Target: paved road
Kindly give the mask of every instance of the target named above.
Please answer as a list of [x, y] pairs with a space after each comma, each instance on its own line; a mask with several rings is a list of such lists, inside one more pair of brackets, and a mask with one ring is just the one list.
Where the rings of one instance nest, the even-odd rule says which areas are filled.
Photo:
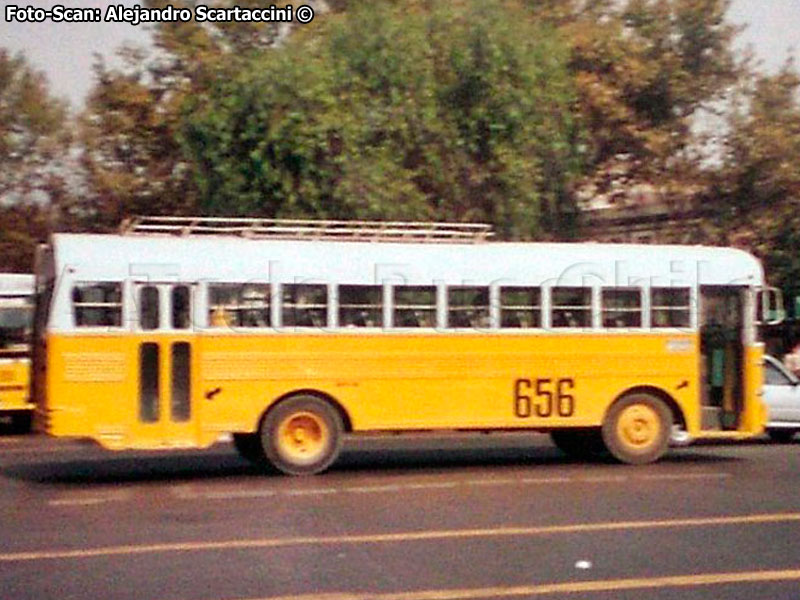
[[243, 599], [412, 600], [523, 598], [657, 599], [800, 598], [800, 442], [782, 446], [765, 442], [679, 448], [658, 464], [642, 467], [569, 462], [542, 436], [497, 435], [464, 438], [364, 439], [349, 442], [344, 456], [331, 472], [317, 477], [293, 478], [262, 474], [242, 460], [225, 444], [205, 452], [111, 454], [92, 446], [32, 436], [0, 436], [0, 599], [239, 600]]

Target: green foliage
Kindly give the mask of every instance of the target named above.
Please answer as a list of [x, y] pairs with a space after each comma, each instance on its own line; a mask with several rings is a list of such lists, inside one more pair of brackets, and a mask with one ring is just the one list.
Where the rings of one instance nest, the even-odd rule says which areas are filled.
[[43, 76], [29, 67], [21, 56], [11, 56], [6, 49], [0, 48], [0, 201], [20, 201], [37, 192], [47, 193], [47, 185], [51, 183], [47, 167], [63, 148], [67, 138], [65, 124], [66, 109], [63, 103], [50, 96]]
[[724, 163], [718, 174], [715, 192], [722, 222], [721, 240], [751, 248], [764, 258], [772, 282], [797, 294], [800, 278], [800, 152], [800, 77], [790, 61], [777, 75], [756, 77], [750, 89], [745, 90], [737, 109], [730, 114], [729, 132], [726, 138]]
[[65, 178], [56, 161], [64, 155], [69, 138], [64, 103], [50, 96], [43, 76], [32, 69], [21, 56], [12, 56], [4, 49], [0, 48], [0, 271], [31, 272], [33, 261], [33, 253], [36, 243], [46, 239], [50, 223], [50, 211], [47, 202], [58, 202], [65, 193]]
[[686, 165], [674, 162], [694, 141], [691, 129], [692, 118], [702, 109], [719, 100], [743, 75], [742, 67], [734, 59], [731, 43], [737, 30], [723, 19], [730, 0], [628, 0], [624, 2], [570, 0], [560, 3], [531, 0], [528, 4], [544, 18], [556, 20], [571, 49], [570, 68], [577, 82], [580, 99], [580, 109], [590, 133], [591, 164], [602, 165], [620, 154], [629, 155], [643, 167], [637, 177], [664, 179], [686, 176]]
[[114, 229], [123, 218], [132, 214], [179, 214], [193, 211], [194, 186], [176, 136], [180, 123], [180, 107], [192, 87], [164, 63], [145, 63], [139, 51], [129, 50], [123, 54], [128, 68], [116, 71], [107, 70], [102, 64], [96, 66], [97, 83], [90, 94], [86, 109], [80, 119], [80, 137], [83, 148], [81, 160], [90, 188], [78, 205], [69, 208], [77, 226], [94, 230]]
[[536, 23], [522, 7], [510, 1], [495, 4], [431, 2], [424, 5], [382, 3], [354, 9], [298, 33], [286, 46], [266, 52], [208, 98], [197, 101], [187, 109], [183, 140], [196, 169], [202, 211], [217, 214], [393, 219], [489, 220], [506, 236], [525, 237], [540, 234], [540, 216], [553, 234], [560, 233], [573, 212], [566, 187], [579, 170], [579, 129], [572, 116], [575, 99], [572, 81], [566, 68], [567, 51], [553, 31]]
[[28, 273], [32, 272], [34, 261], [34, 252], [37, 244], [46, 241], [51, 229], [51, 216], [48, 206], [39, 203], [15, 202], [17, 203], [0, 205], [0, 272], [11, 272]]
[[[706, 240], [748, 246], [766, 258], [769, 269], [787, 286], [800, 276], [800, 213], [797, 75], [792, 64], [777, 76], [747, 78], [747, 63], [735, 61], [731, 44], [737, 30], [723, 19], [730, 0], [450, 0], [381, 0], [373, 2], [314, 1], [319, 10], [313, 24], [289, 28], [273, 24], [211, 23], [160, 24], [154, 27], [155, 52], [124, 50], [125, 66], [117, 71], [97, 66], [97, 82], [79, 124], [86, 192], [72, 200], [51, 160], [65, 154], [64, 108], [48, 96], [43, 80], [19, 59], [0, 53], [0, 197], [48, 197], [53, 205], [1, 207], [3, 251], [18, 244], [24, 257], [52, 220], [69, 229], [110, 229], [131, 213], [246, 215], [289, 217], [489, 221], [503, 238], [569, 238], [577, 232], [576, 190], [610, 191], [623, 187], [667, 191], [679, 200], [713, 182], [701, 195], [719, 211], [703, 230], [716, 232]], [[727, 110], [726, 97], [739, 88], [742, 101], [731, 112], [722, 165], [702, 172], [694, 155], [698, 142], [691, 126], [701, 110]], [[146, 6], [164, 6], [167, 0], [146, 0]], [[175, 6], [192, 6], [197, 0], [177, 0]], [[233, 0], [212, 0], [217, 5], [233, 5]], [[263, 6], [258, 0], [236, 3]]]
[[[270, 23], [224, 22], [203, 24], [192, 22], [159, 24], [153, 31], [155, 49], [148, 55], [143, 49], [124, 48], [119, 52], [123, 67], [109, 70], [102, 62], [96, 65], [96, 84], [91, 92], [87, 107], [80, 119], [81, 160], [88, 182], [88, 192], [79, 202], [66, 208], [72, 225], [83, 229], [106, 230], [115, 228], [123, 218], [132, 214], [194, 214], [198, 213], [196, 185], [178, 139], [178, 132], [183, 125], [182, 108], [189, 98], [196, 102], [206, 97], [251, 57], [274, 44], [279, 36], [279, 25]], [[149, 0], [144, 4], [152, 9], [172, 4], [175, 8], [192, 7], [198, 3], [193, 0], [170, 2], [163, 0]], [[256, 0], [243, 0], [238, 6], [264, 6]], [[230, 5], [226, 0], [203, 4]]]

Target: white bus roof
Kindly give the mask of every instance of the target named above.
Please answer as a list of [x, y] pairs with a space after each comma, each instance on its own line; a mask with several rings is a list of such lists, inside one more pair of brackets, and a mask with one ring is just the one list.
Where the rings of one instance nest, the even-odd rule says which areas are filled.
[[581, 243], [533, 243], [499, 242], [437, 244], [389, 242], [260, 240], [229, 236], [179, 236], [92, 234], [54, 234], [52, 241], [56, 273], [75, 281], [212, 281], [278, 281], [286, 283], [334, 282], [346, 284], [379, 284], [390, 281], [397, 284], [426, 285], [441, 283], [450, 285], [625, 286], [763, 285], [763, 272], [758, 259], [738, 249], [697, 246]]
[[30, 274], [4, 273], [0, 273], [0, 297], [17, 296], [32, 295], [34, 290], [34, 276]]

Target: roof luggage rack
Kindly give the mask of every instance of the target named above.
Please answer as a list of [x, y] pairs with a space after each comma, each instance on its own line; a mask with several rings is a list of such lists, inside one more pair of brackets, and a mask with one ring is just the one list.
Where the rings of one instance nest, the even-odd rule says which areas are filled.
[[206, 217], [137, 216], [124, 220], [120, 227], [120, 234], [127, 235], [213, 236], [223, 235], [252, 239], [323, 240], [382, 242], [386, 241], [401, 242], [456, 243], [488, 241], [494, 235], [490, 224], [472, 223], [349, 221], [337, 220], [278, 219]]

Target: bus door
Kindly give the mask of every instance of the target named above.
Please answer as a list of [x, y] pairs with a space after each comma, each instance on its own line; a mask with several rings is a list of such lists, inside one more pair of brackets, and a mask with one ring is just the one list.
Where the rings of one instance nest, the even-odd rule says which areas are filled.
[[702, 428], [706, 430], [737, 430], [744, 405], [744, 337], [746, 318], [746, 288], [739, 286], [701, 286], [700, 291], [700, 326], [703, 385], [703, 409]]
[[197, 286], [183, 283], [148, 283], [135, 283], [133, 291], [136, 309], [136, 343], [135, 354], [137, 383], [136, 390], [136, 413], [134, 437], [148, 444], [167, 446], [193, 445], [196, 441], [198, 432], [196, 369], [196, 346], [192, 330], [192, 308]]

